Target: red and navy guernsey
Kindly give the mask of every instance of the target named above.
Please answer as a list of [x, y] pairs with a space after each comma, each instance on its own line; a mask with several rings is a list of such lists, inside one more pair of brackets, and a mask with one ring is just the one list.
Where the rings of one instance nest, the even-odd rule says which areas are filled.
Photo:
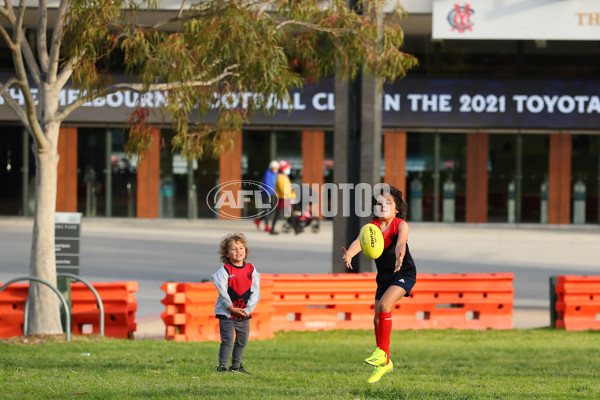
[[[260, 298], [260, 276], [252, 264], [244, 262], [242, 266], [236, 266], [230, 263], [224, 264], [211, 278], [217, 289], [219, 294], [215, 307], [216, 318], [221, 319], [246, 319], [251, 318], [251, 313], [254, 309]], [[233, 305], [236, 308], [242, 308], [248, 315], [248, 317], [242, 318], [232, 316], [227, 308]]]
[[[403, 263], [400, 270], [394, 273], [396, 258], [395, 249], [399, 234], [399, 228], [400, 224], [404, 220], [395, 217], [391, 222], [387, 229], [383, 234], [384, 242], [384, 250], [381, 256], [374, 260], [378, 271], [376, 278], [378, 285], [383, 284], [387, 284], [396, 279], [407, 278], [416, 281], [417, 272], [415, 263], [410, 253], [408, 243], [406, 243], [406, 250], [403, 259]], [[371, 223], [377, 226], [381, 229], [381, 223], [379, 219], [375, 219]]]

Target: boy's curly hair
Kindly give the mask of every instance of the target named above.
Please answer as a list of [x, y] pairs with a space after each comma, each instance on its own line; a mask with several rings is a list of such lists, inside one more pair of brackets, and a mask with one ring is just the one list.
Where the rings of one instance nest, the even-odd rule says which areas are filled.
[[[389, 193], [385, 189], [383, 194], [390, 194], [393, 197], [397, 211], [397, 217], [405, 221], [407, 214], [408, 206], [406, 202], [404, 202], [402, 196], [402, 192], [394, 186], [388, 185], [389, 189]], [[377, 199], [373, 198], [373, 207], [377, 203]], [[377, 217], [374, 213], [372, 218], [376, 219]]]
[[244, 234], [238, 232], [229, 234], [222, 239], [220, 245], [219, 249], [220, 259], [224, 264], [230, 261], [227, 255], [229, 248], [229, 242], [232, 241], [237, 242], [241, 242], [244, 244], [246, 251], [246, 259], [250, 251], [247, 245], [247, 240]]

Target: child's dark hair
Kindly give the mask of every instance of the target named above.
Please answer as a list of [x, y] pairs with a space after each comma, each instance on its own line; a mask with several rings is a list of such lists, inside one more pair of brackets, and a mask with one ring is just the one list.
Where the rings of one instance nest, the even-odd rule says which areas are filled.
[[[400, 190], [393, 186], [387, 184], [387, 187], [383, 190], [381, 194], [388, 194], [392, 196], [394, 200], [395, 205], [398, 212], [396, 216], [404, 221], [406, 219], [408, 206], [406, 202], [403, 201], [402, 194]], [[373, 201], [373, 205], [377, 204], [377, 201], [374, 197]], [[374, 215], [373, 215], [374, 219], [378, 218]], [[387, 188], [389, 188], [389, 193], [387, 189]]]
[[246, 259], [250, 251], [247, 245], [247, 240], [244, 234], [240, 233], [231, 233], [224, 237], [221, 241], [219, 249], [220, 259], [224, 264], [230, 261], [227, 255], [229, 250], [229, 242], [233, 241], [236, 242], [241, 242], [244, 244], [246, 251]]

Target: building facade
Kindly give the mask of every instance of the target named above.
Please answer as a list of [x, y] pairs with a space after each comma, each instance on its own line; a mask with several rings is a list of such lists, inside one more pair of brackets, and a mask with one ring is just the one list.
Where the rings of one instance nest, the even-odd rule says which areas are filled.
[[[508, 9], [493, 2], [403, 1], [411, 16], [403, 23], [407, 40], [404, 50], [417, 56], [421, 64], [403, 80], [385, 84], [382, 95], [382, 157], [381, 180], [401, 188], [409, 205], [409, 221], [485, 223], [600, 224], [600, 6], [585, 0], [570, 1], [567, 10], [557, 10], [562, 2], [540, 0]], [[292, 164], [292, 178], [297, 183], [320, 184], [336, 181], [333, 172], [335, 144], [333, 132], [336, 100], [333, 80], [326, 80], [292, 93], [290, 104], [281, 104], [279, 112], [270, 117], [259, 116], [240, 132], [232, 132], [233, 148], [220, 154], [220, 158], [188, 161], [170, 149], [171, 131], [157, 117], [154, 144], [141, 161], [126, 156], [122, 148], [127, 136], [124, 122], [138, 100], [158, 109], [164, 99], [158, 92], [139, 100], [134, 93], [115, 94], [83, 106], [63, 124], [59, 146], [60, 159], [57, 211], [78, 211], [90, 217], [173, 218], [216, 218], [207, 203], [208, 192], [219, 183], [237, 180], [261, 180], [270, 159], [285, 159]], [[4, 104], [0, 104], [0, 120], [4, 130], [0, 137], [0, 215], [32, 215], [35, 168], [28, 137]], [[73, 95], [67, 88], [60, 99], [67, 104]], [[554, 29], [547, 30], [544, 21], [552, 14]], [[239, 216], [250, 215], [251, 210], [230, 211]], [[10, 94], [18, 100], [18, 91]]]

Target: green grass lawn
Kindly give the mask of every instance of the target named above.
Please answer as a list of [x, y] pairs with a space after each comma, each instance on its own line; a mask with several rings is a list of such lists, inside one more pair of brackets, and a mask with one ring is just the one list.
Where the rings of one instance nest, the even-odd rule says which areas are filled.
[[374, 349], [373, 332], [364, 330], [346, 331], [278, 333], [272, 340], [250, 341], [244, 356], [244, 367], [254, 375], [215, 372], [219, 342], [204, 343], [103, 339], [93, 340], [77, 337], [71, 343], [48, 340], [42, 344], [29, 344], [0, 342], [0, 399], [65, 399], [69, 398], [112, 399], [348, 399], [600, 399], [600, 332], [567, 332], [563, 330], [538, 329], [532, 330], [488, 331], [428, 330], [393, 331], [391, 351], [395, 370], [371, 386], [365, 382], [373, 369], [362, 362]]

